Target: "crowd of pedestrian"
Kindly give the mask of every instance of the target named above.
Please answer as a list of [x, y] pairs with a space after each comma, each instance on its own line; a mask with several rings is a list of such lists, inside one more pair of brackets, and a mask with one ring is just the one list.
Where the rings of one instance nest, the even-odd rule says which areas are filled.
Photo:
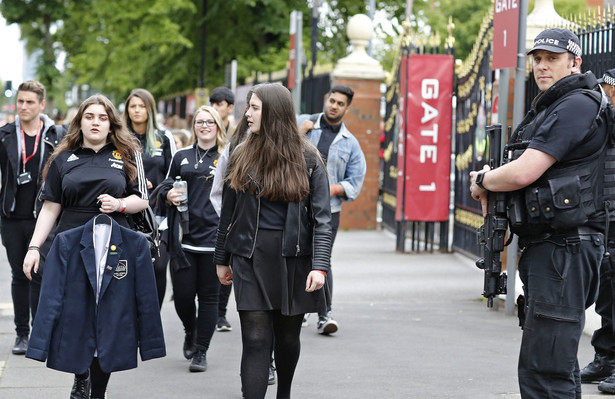
[[[18, 86], [16, 119], [0, 127], [0, 206], [0, 234], [11, 268], [11, 288], [16, 336], [11, 353], [46, 362], [49, 368], [75, 374], [70, 399], [104, 398], [112, 372], [136, 368], [138, 350], [143, 361], [167, 355], [160, 314], [167, 289], [167, 275], [170, 271], [173, 303], [184, 330], [183, 356], [190, 361], [189, 372], [207, 371], [207, 353], [215, 331], [232, 332], [225, 310], [232, 290], [239, 310], [243, 348], [241, 363], [242, 390], [244, 398], [264, 398], [268, 385], [277, 383], [277, 398], [290, 398], [291, 385], [300, 350], [299, 338], [305, 315], [315, 311], [322, 317], [317, 330], [323, 334], [334, 334], [340, 326], [330, 316], [332, 287], [330, 255], [342, 203], [357, 197], [365, 174], [365, 160], [358, 143], [342, 122], [354, 94], [348, 86], [335, 86], [328, 94], [329, 101], [324, 113], [308, 119], [314, 124], [299, 124], [289, 90], [278, 84], [259, 84], [248, 93], [246, 112], [236, 126], [233, 119], [234, 94], [225, 86], [212, 90], [208, 105], [198, 108], [186, 126], [168, 127], [157, 113], [155, 99], [147, 89], [136, 88], [126, 97], [121, 114], [110, 100], [100, 93], [89, 97], [67, 115], [56, 113], [54, 120], [45, 115], [46, 91], [41, 83], [31, 80]], [[151, 209], [159, 237], [155, 247], [141, 232], [137, 221]]]

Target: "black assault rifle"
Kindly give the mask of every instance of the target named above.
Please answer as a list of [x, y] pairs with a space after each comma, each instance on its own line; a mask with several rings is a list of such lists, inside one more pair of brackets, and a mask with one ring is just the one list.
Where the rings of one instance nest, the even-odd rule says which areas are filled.
[[[507, 229], [506, 192], [494, 192], [488, 191], [488, 209], [487, 214], [484, 218], [484, 224], [477, 231], [479, 244], [483, 249], [483, 258], [476, 260], [476, 266], [484, 271], [484, 290], [483, 295], [487, 300], [487, 307], [493, 307], [493, 298], [497, 295], [506, 293], [507, 279], [506, 273], [502, 273], [501, 254], [505, 246], [505, 235]], [[489, 166], [494, 169], [502, 165], [502, 142], [501, 125], [497, 124], [485, 128], [489, 141]]]

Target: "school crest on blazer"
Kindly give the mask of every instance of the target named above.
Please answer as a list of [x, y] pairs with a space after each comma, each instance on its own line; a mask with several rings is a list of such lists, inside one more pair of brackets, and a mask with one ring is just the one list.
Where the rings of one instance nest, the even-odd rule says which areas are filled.
[[127, 260], [119, 260], [118, 264], [117, 265], [113, 274], [113, 277], [119, 280], [120, 279], [125, 278], [128, 273], [128, 264]]

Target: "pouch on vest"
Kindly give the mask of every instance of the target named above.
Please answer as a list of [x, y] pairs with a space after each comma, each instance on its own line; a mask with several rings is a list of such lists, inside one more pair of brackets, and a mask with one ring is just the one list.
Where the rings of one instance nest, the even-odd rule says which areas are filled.
[[549, 180], [549, 185], [551, 192], [554, 209], [552, 218], [549, 222], [552, 228], [557, 230], [570, 228], [580, 226], [587, 222], [588, 218], [583, 209], [581, 197], [581, 184], [579, 176], [566, 176]]

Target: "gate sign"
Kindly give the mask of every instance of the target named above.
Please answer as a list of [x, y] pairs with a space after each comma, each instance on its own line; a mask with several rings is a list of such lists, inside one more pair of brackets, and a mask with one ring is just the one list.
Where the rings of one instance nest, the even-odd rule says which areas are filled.
[[404, 220], [415, 221], [447, 221], [449, 214], [450, 161], [451, 149], [451, 129], [453, 78], [453, 55], [411, 55], [408, 61], [406, 107], [406, 136], [404, 168], [404, 176], [400, 176], [404, 181]]
[[493, 70], [516, 67], [517, 62], [518, 42], [519, 6], [520, 0], [495, 0], [493, 39]]

